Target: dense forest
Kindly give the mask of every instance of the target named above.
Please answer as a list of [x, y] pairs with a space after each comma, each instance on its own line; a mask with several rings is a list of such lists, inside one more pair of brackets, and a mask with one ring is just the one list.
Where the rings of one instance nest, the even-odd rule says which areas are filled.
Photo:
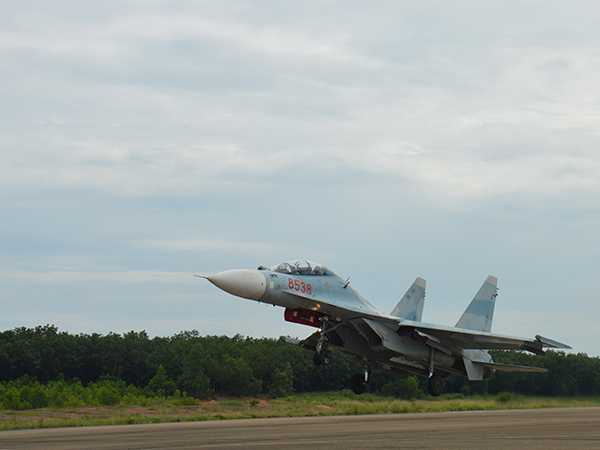
[[[284, 396], [296, 392], [341, 390], [349, 387], [351, 376], [363, 369], [344, 354], [335, 351], [328, 366], [315, 366], [312, 361], [312, 353], [296, 346], [286, 344], [277, 339], [236, 336], [200, 336], [197, 331], [185, 331], [170, 337], [149, 338], [145, 331], [120, 334], [71, 334], [59, 331], [55, 326], [39, 326], [35, 328], [20, 328], [0, 332], [0, 389], [8, 383], [50, 383], [59, 380], [85, 386], [97, 386], [107, 380], [137, 392], [149, 392], [166, 396], [179, 395], [201, 398], [213, 396]], [[544, 357], [520, 352], [494, 351], [493, 356], [496, 362], [546, 367], [549, 373], [515, 373], [499, 372], [493, 379], [482, 382], [470, 382], [460, 377], [453, 377], [445, 383], [449, 393], [476, 394], [494, 394], [506, 391], [523, 394], [546, 396], [600, 395], [600, 359], [582, 354], [566, 354], [562, 352], [550, 352]], [[424, 390], [423, 380], [393, 381], [390, 371], [374, 369], [368, 390], [388, 395], [415, 396]]]

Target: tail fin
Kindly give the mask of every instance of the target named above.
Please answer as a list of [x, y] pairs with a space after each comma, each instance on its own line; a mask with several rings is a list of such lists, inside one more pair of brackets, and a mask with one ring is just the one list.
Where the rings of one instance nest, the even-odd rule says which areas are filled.
[[425, 297], [426, 280], [418, 277], [391, 313], [393, 315], [405, 319], [413, 321], [421, 321]]
[[455, 327], [460, 328], [479, 331], [490, 332], [492, 324], [495, 302], [497, 295], [497, 278], [490, 275], [483, 284], [455, 326]]

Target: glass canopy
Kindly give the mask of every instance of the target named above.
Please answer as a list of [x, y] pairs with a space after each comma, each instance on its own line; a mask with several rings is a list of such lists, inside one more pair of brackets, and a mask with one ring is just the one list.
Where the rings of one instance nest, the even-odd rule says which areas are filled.
[[305, 260], [294, 260], [281, 263], [279, 265], [268, 268], [267, 270], [286, 274], [297, 275], [327, 275], [331, 273], [325, 266]]

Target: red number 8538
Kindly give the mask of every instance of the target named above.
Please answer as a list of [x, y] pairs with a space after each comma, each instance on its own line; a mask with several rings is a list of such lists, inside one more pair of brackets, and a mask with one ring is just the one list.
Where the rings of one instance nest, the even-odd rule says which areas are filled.
[[288, 288], [292, 290], [295, 290], [299, 292], [309, 294], [307, 295], [312, 295], [312, 289], [311, 285], [302, 281], [295, 279], [289, 278], [288, 281]]

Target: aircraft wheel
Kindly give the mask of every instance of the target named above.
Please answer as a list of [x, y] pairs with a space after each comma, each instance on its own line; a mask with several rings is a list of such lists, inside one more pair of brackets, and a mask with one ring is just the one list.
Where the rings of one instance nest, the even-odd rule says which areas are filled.
[[320, 355], [319, 354], [315, 352], [313, 355], [313, 361], [315, 365], [321, 365], [320, 359]]
[[364, 375], [360, 374], [356, 374], [352, 377], [351, 382], [351, 387], [353, 392], [359, 395], [364, 393], [366, 390], [366, 385], [364, 381]]
[[435, 374], [429, 378], [428, 383], [428, 391], [430, 395], [435, 397], [440, 395], [444, 392], [445, 388], [444, 382], [440, 376]]
[[313, 356], [313, 361], [315, 365], [329, 365], [330, 362], [329, 355], [324, 352], [318, 353], [315, 352]]

